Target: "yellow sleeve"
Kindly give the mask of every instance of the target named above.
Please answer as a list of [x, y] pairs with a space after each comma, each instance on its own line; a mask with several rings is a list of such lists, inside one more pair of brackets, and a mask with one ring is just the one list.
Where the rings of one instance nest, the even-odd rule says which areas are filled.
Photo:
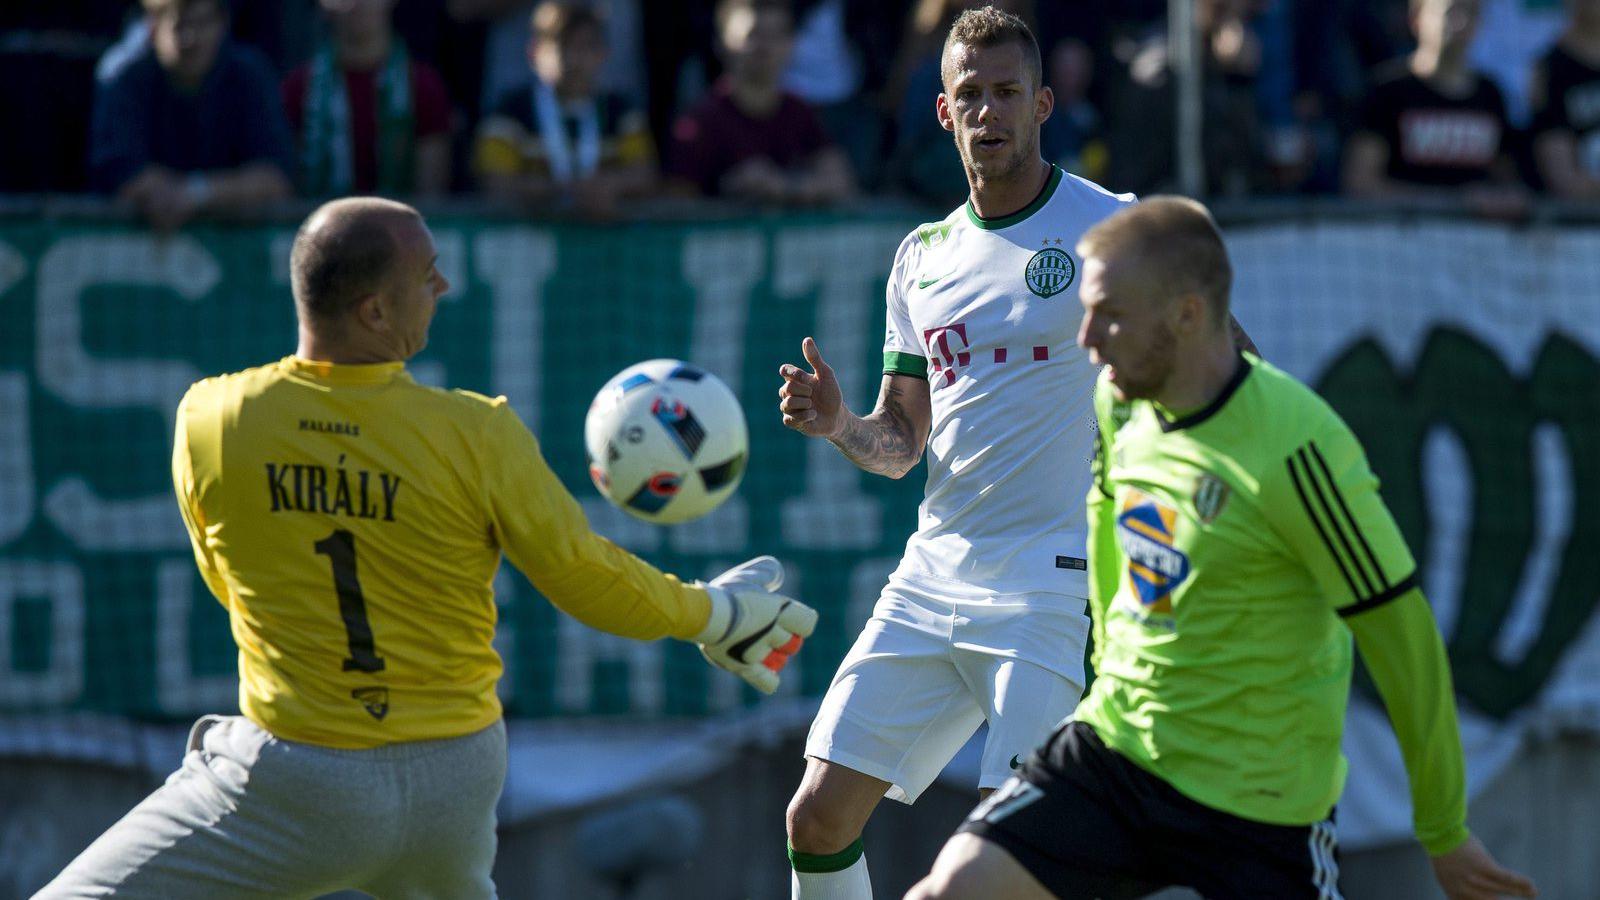
[[[189, 535], [198, 568], [212, 594], [226, 607], [229, 597], [226, 583], [207, 544], [206, 527], [209, 520], [202, 506], [199, 482], [214, 480], [220, 448], [217, 441], [218, 413], [214, 403], [206, 403], [210, 392], [206, 382], [192, 387], [180, 403], [177, 414], [172, 462], [172, 475], [179, 509]], [[201, 460], [202, 474], [197, 478], [196, 457]]]
[[649, 641], [666, 636], [687, 640], [704, 628], [711, 609], [707, 592], [664, 573], [592, 531], [580, 507], [543, 459], [536, 439], [501, 398], [492, 412], [486, 437], [485, 487], [495, 539], [505, 554], [555, 606], [589, 626], [624, 637]]
[[1430, 855], [1439, 856], [1456, 848], [1469, 837], [1466, 821], [1465, 763], [1459, 736], [1456, 707], [1447, 655], [1429, 607], [1420, 590], [1413, 588], [1392, 602], [1344, 618], [1387, 709], [1401, 749], [1410, 784], [1415, 834]]

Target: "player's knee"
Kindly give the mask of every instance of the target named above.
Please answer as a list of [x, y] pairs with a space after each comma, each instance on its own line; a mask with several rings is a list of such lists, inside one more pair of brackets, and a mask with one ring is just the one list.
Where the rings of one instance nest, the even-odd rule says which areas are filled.
[[860, 836], [860, 825], [813, 794], [801, 793], [792, 799], [785, 814], [789, 845], [800, 852], [815, 854], [830, 854], [842, 851]]

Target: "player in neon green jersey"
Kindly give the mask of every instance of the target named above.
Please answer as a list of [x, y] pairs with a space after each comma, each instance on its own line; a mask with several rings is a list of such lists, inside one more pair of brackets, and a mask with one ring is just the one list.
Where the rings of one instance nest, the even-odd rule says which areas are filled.
[[1209, 897], [1338, 898], [1333, 812], [1347, 769], [1339, 750], [1352, 664], [1351, 634], [1388, 707], [1410, 778], [1416, 835], [1430, 854], [1438, 881], [1452, 900], [1535, 895], [1531, 881], [1499, 866], [1467, 829], [1463, 760], [1446, 655], [1406, 546], [1380, 495], [1357, 438], [1319, 396], [1272, 366], [1235, 348], [1227, 326], [1231, 270], [1219, 233], [1202, 205], [1182, 198], [1152, 198], [1091, 228], [1077, 247], [1085, 266], [1079, 341], [1104, 368], [1095, 394], [1100, 437], [1089, 504], [1091, 598], [1097, 679], [1078, 709], [1024, 765], [1020, 773], [976, 809], [911, 896], [915, 898], [1132, 898], [1167, 885], [1189, 885]]

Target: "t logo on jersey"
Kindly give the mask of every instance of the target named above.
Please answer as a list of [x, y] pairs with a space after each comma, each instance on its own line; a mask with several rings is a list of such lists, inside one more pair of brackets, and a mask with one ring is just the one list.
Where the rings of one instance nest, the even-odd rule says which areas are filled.
[[1190, 573], [1191, 565], [1189, 557], [1173, 545], [1177, 512], [1140, 491], [1130, 490], [1117, 517], [1117, 536], [1120, 547], [1128, 562], [1128, 581], [1143, 606], [1151, 613], [1171, 613], [1171, 595]]
[[957, 323], [949, 326], [943, 326], [924, 330], [924, 340], [929, 352], [930, 363], [936, 373], [942, 372], [944, 385], [952, 384], [957, 377], [956, 368], [971, 365], [971, 356], [965, 323]]

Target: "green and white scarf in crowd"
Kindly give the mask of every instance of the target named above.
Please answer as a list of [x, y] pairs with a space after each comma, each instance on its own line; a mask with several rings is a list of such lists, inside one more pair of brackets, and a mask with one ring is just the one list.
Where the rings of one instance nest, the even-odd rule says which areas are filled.
[[[354, 190], [353, 140], [349, 105], [343, 72], [338, 66], [331, 46], [322, 48], [312, 60], [305, 107], [301, 154], [303, 190], [313, 196], [349, 194]], [[402, 194], [411, 191], [414, 179], [414, 111], [411, 93], [409, 56], [401, 40], [392, 40], [390, 53], [377, 79], [377, 193]]]

